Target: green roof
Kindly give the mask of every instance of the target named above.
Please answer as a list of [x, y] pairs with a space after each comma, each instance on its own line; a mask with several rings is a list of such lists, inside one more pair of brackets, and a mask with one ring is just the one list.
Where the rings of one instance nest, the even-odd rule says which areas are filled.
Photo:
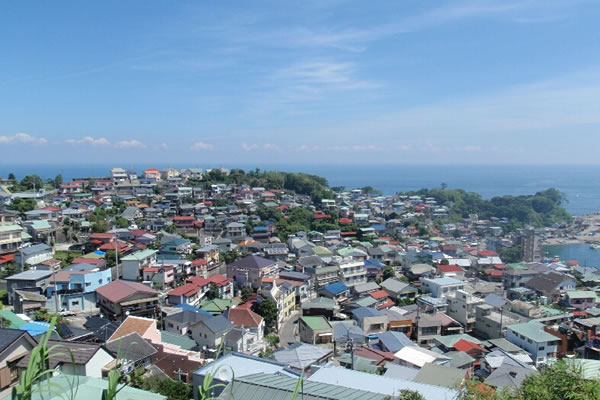
[[20, 225], [16, 224], [11, 224], [13, 225], [0, 225], [0, 233], [6, 232], [17, 231], [22, 231], [23, 229]]
[[597, 297], [595, 292], [594, 291], [584, 290], [574, 290], [570, 291], [567, 291], [567, 296], [571, 299], [578, 299], [595, 298]]
[[51, 229], [51, 226], [47, 220], [35, 220], [34, 222], [33, 220], [31, 225], [33, 229], [38, 230], [47, 229]]
[[7, 328], [15, 329], [19, 329], [27, 323], [20, 318], [14, 313], [10, 311], [6, 310], [0, 310], [0, 317], [10, 322], [10, 324]]
[[147, 250], [136, 251], [138, 252], [133, 253], [122, 258], [121, 261], [139, 261], [152, 256], [153, 255], [157, 253], [157, 250], [149, 249], [145, 249]]
[[218, 298], [214, 299], [205, 301], [200, 304], [200, 308], [204, 311], [209, 312], [213, 314], [220, 314], [232, 306], [237, 305], [236, 301], [229, 299], [219, 299]]
[[175, 345], [185, 350], [191, 350], [197, 346], [196, 342], [186, 336], [172, 333], [167, 331], [161, 331], [162, 342], [170, 344]]
[[436, 336], [435, 339], [442, 344], [447, 348], [453, 348], [456, 343], [460, 340], [464, 340], [480, 345], [481, 341], [467, 334], [456, 334], [454, 335], [440, 336]]
[[541, 323], [533, 320], [526, 323], [521, 323], [507, 326], [507, 330], [508, 329], [534, 342], [539, 343], [551, 341], [557, 341], [561, 339], [544, 331], [543, 329], [544, 325]]
[[377, 300], [372, 297], [368, 296], [370, 297], [365, 297], [355, 300], [353, 303], [357, 304], [364, 307], [369, 307], [377, 303]]
[[[77, 376], [62, 374], [52, 377], [34, 390], [32, 396], [32, 400], [62, 400], [65, 396], [72, 400], [84, 400], [100, 398], [103, 390], [108, 388], [108, 380], [83, 376]], [[168, 397], [159, 394], [134, 388], [127, 385], [122, 386], [116, 398], [118, 399], [137, 400], [164, 400]]]
[[312, 250], [315, 255], [322, 256], [328, 256], [332, 255], [332, 252], [328, 249], [322, 246], [316, 246], [312, 248]]
[[320, 267], [315, 269], [315, 274], [320, 275], [318, 274], [322, 274], [334, 272], [338, 271], [338, 266], [327, 266], [323, 267]]
[[455, 388], [459, 386], [465, 378], [466, 371], [461, 369], [439, 365], [431, 363], [426, 363], [419, 371], [413, 380], [415, 382], [451, 388]]
[[82, 258], [100, 259], [104, 258], [105, 257], [94, 252], [90, 252], [90, 253], [83, 255]]
[[553, 308], [545, 306], [540, 306], [540, 309], [544, 311], [545, 312], [547, 316], [557, 316], [565, 313], [563, 311]]
[[520, 263], [511, 263], [506, 266], [509, 268], [520, 270], [526, 270], [528, 269], [524, 264]]
[[32, 236], [26, 232], [24, 230], [21, 235], [21, 238], [24, 240], [28, 240], [32, 239]]
[[327, 309], [334, 309], [336, 305], [336, 302], [332, 299], [330, 299], [326, 297], [318, 297], [302, 305], [302, 309], [318, 308]]
[[[237, 378], [237, 376], [228, 388], [224, 390], [219, 398], [227, 400], [251, 399], [256, 400], [288, 400], [292, 398], [293, 393], [297, 388], [298, 378], [272, 374], [261, 373]], [[298, 399], [309, 400], [382, 400], [390, 397], [386, 395], [365, 391], [327, 383], [316, 382], [305, 379], [298, 395]]]
[[351, 247], [348, 247], [340, 249], [337, 251], [340, 256], [344, 257], [356, 252], [357, 253], [362, 254], [360, 255], [368, 256], [367, 253], [360, 249], [355, 248]]
[[332, 328], [326, 318], [322, 316], [304, 316], [299, 318], [313, 331], [326, 330], [331, 330]]

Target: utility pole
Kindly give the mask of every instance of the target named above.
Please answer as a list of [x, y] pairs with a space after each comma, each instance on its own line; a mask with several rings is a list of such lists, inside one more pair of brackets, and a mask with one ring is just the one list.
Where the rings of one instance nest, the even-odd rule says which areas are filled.
[[[115, 260], [116, 276], [117, 281], [119, 278], [118, 259], [118, 242], [116, 232], [115, 235]], [[113, 226], [113, 230], [114, 232], [114, 228]]]

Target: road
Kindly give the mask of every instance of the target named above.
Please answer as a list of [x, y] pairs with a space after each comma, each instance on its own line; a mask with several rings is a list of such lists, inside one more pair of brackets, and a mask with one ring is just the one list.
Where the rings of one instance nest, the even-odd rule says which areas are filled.
[[297, 322], [300, 315], [300, 311], [295, 311], [290, 318], [285, 321], [282, 325], [279, 336], [280, 338], [280, 346], [286, 346], [293, 343], [297, 342], [296, 336], [297, 330]]

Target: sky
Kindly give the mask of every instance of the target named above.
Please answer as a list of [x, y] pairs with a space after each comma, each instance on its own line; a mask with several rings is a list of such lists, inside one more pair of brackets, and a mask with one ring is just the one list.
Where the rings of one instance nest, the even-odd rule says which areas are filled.
[[265, 1], [104, 1], [21, 1], [0, 3], [0, 164], [55, 163], [107, 163], [276, 164], [598, 164], [600, 140], [600, 2], [576, 0], [345, 1], [341, 0]]

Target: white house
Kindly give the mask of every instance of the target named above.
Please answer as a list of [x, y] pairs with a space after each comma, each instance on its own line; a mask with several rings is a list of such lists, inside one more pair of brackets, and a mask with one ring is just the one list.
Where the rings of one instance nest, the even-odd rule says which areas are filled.
[[560, 341], [559, 338], [545, 331], [542, 323], [533, 320], [526, 323], [521, 323], [507, 326], [505, 337], [508, 341], [530, 353], [536, 365], [545, 364], [556, 359], [557, 347]]

